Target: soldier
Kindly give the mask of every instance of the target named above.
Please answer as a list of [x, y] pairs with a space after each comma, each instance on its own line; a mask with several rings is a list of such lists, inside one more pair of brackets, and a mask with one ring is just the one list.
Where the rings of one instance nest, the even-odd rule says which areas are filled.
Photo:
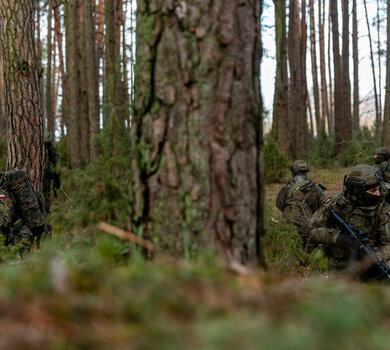
[[[374, 156], [375, 164], [374, 166], [377, 170], [383, 179], [384, 181], [384, 187], [388, 190], [386, 191], [390, 192], [390, 160], [389, 162], [390, 156], [390, 152], [387, 148], [383, 147], [380, 147], [375, 150]], [[390, 194], [389, 192], [385, 199], [389, 204], [390, 202]]]
[[32, 245], [36, 239], [39, 242], [40, 235], [44, 232], [44, 218], [38, 203], [37, 197], [24, 170], [14, 170], [0, 173], [0, 231], [5, 237], [5, 244], [22, 244], [22, 251], [31, 249]]
[[59, 160], [59, 155], [54, 147], [52, 133], [50, 132], [45, 132], [44, 140], [45, 156], [45, 163], [43, 176], [43, 180], [42, 191], [44, 202], [44, 212], [45, 216], [50, 214], [51, 199], [50, 198], [52, 189], [55, 197], [57, 196], [56, 190], [60, 188], [60, 176], [57, 170], [56, 171], [56, 166]]
[[326, 199], [323, 189], [326, 189], [321, 185], [316, 185], [315, 181], [307, 179], [307, 172], [309, 172], [308, 164], [302, 160], [295, 160], [291, 166], [292, 180], [282, 187], [277, 196], [276, 205], [282, 212], [284, 217], [286, 217], [290, 223], [294, 224], [298, 229], [304, 241], [304, 249], [307, 251], [313, 249], [314, 245], [310, 243], [309, 239], [310, 225], [310, 219], [313, 214], [321, 205]]
[[342, 192], [327, 200], [323, 206], [315, 213], [311, 219], [311, 227], [310, 236], [313, 240], [327, 245], [328, 264], [330, 269], [342, 269], [347, 267], [350, 256], [350, 247], [353, 243], [348, 235], [344, 232], [334, 223], [330, 219], [330, 213], [332, 209], [346, 222], [353, 226], [356, 231], [364, 230], [366, 232], [367, 244], [383, 258], [386, 260], [389, 256], [388, 251], [389, 233], [388, 224], [390, 213], [390, 206], [384, 200], [386, 192], [382, 185], [382, 179], [377, 171], [374, 167], [367, 165], [357, 165], [348, 172], [344, 178], [344, 187]]

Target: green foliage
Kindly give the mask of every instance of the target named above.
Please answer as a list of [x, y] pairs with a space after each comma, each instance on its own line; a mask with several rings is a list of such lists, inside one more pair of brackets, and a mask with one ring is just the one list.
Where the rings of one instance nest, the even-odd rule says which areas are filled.
[[373, 157], [375, 149], [375, 143], [374, 132], [365, 125], [360, 131], [346, 147], [340, 156], [340, 164], [343, 166], [353, 166], [359, 164], [374, 164], [374, 160]]
[[273, 138], [269, 135], [265, 136], [264, 151], [264, 160], [265, 176], [265, 180], [267, 183], [276, 182], [280, 182], [286, 175], [289, 169], [290, 163], [286, 156], [281, 152], [277, 144]]
[[[68, 232], [73, 226], [83, 228], [95, 224], [100, 221], [108, 221], [123, 227], [126, 225], [130, 209], [129, 188], [129, 184], [131, 177], [131, 167], [130, 148], [128, 142], [124, 141], [118, 151], [117, 155], [113, 156], [109, 153], [111, 148], [108, 147], [109, 139], [108, 135], [103, 135], [99, 139], [103, 152], [97, 160], [93, 161], [84, 169], [70, 170], [62, 167], [61, 172], [61, 176], [63, 191], [59, 191], [59, 199], [53, 202], [52, 214], [50, 220], [56, 231]], [[61, 160], [63, 155], [61, 151]]]
[[288, 223], [286, 219], [282, 218], [272, 218], [269, 222], [267, 226], [266, 234], [264, 243], [266, 247], [268, 261], [273, 270], [284, 272], [301, 271], [301, 266], [309, 264], [310, 258], [302, 249], [303, 243], [297, 229], [294, 225]]
[[315, 167], [325, 167], [327, 168], [334, 167], [336, 162], [336, 154], [335, 141], [334, 137], [326, 135], [325, 133], [321, 133], [316, 137], [312, 140], [311, 140], [308, 152], [308, 162], [310, 166]]

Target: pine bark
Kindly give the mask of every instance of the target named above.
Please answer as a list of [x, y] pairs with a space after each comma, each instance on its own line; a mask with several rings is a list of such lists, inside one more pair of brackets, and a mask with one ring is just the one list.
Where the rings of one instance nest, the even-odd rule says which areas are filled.
[[370, 48], [371, 68], [372, 72], [374, 89], [375, 111], [376, 118], [375, 119], [375, 139], [377, 144], [381, 143], [382, 122], [381, 117], [379, 110], [379, 103], [378, 98], [376, 78], [375, 65], [373, 50], [372, 43], [372, 39], [370, 25], [368, 15], [366, 0], [363, 0], [365, 12], [366, 21], [368, 32], [368, 36]]
[[321, 133], [324, 129], [325, 125], [322, 122], [320, 114], [320, 108], [319, 87], [318, 78], [317, 57], [316, 42], [316, 38], [315, 31], [316, 33], [315, 23], [314, 4], [314, 0], [309, 0], [310, 16], [310, 34], [311, 56], [312, 75], [313, 81], [313, 90], [315, 113], [315, 118], [316, 122], [317, 134]]
[[42, 191], [42, 174], [44, 158], [43, 145], [43, 117], [40, 88], [39, 67], [39, 60], [36, 54], [34, 36], [34, 20], [35, 2], [31, 0], [18, 1], [14, 0], [1, 0], [0, 5], [0, 38], [4, 59], [4, 71], [8, 121], [9, 128], [8, 133], [8, 150], [7, 169], [23, 168], [28, 174], [32, 184], [36, 191]]
[[337, 154], [340, 154], [344, 147], [344, 133], [343, 98], [343, 87], [342, 62], [339, 47], [338, 13], [337, 4], [337, 0], [331, 0], [331, 15], [332, 27], [333, 49], [334, 73], [334, 104], [335, 126], [336, 148]]
[[45, 101], [46, 107], [47, 129], [49, 131], [54, 135], [55, 127], [55, 123], [53, 110], [52, 97], [52, 19], [53, 1], [49, 0], [48, 16], [48, 20], [47, 43], [47, 56], [46, 79], [46, 94]]
[[277, 142], [280, 149], [285, 155], [290, 156], [289, 130], [288, 126], [288, 82], [287, 59], [286, 21], [286, 0], [275, 0], [275, 18], [276, 40], [276, 68], [275, 87], [273, 109], [273, 120], [272, 131], [273, 137]]
[[230, 0], [207, 2], [169, 2], [160, 0], [152, 3], [139, 0], [137, 11], [137, 50], [135, 78], [135, 141], [134, 154], [136, 163], [133, 188], [133, 203], [131, 217], [131, 230], [154, 240], [177, 254], [189, 256], [204, 247], [214, 247], [223, 252], [229, 260], [247, 264], [257, 264], [259, 224], [259, 193], [262, 182], [260, 166], [261, 122], [259, 96], [259, 2], [255, 0], [241, 2]]
[[350, 62], [349, 47], [350, 36], [349, 27], [349, 0], [342, 0], [342, 21], [343, 25], [342, 44], [342, 66], [343, 98], [343, 139], [348, 142], [352, 139], [352, 125], [351, 102], [351, 88], [350, 79], [349, 60]]
[[320, 64], [321, 88], [321, 120], [323, 125], [328, 124], [328, 130], [330, 134], [330, 120], [328, 99], [327, 86], [326, 71], [325, 48], [324, 30], [325, 16], [325, 0], [319, 0], [318, 3], [319, 12], [318, 16], [319, 28], [319, 34]]
[[80, 127], [81, 123], [80, 108], [80, 96], [79, 89], [80, 85], [79, 72], [79, 25], [78, 4], [78, 0], [69, 0], [68, 27], [69, 34], [67, 40], [68, 51], [67, 78], [67, 87], [69, 102], [69, 114], [67, 118], [67, 136], [70, 159], [70, 168], [81, 168], [81, 147], [80, 143], [81, 133]]
[[290, 72], [289, 89], [290, 96], [289, 101], [289, 126], [291, 138], [291, 149], [292, 157], [296, 159], [304, 158], [307, 151], [307, 118], [306, 114], [307, 98], [306, 82], [304, 69], [305, 69], [304, 59], [306, 46], [304, 42], [306, 37], [300, 17], [299, 9], [297, 0], [291, 0], [289, 6], [289, 10], [290, 16], [289, 21], [288, 56]]
[[99, 108], [99, 98], [98, 91], [99, 91], [97, 78], [98, 76], [96, 52], [95, 46], [96, 40], [94, 20], [93, 15], [92, 0], [84, 0], [84, 11], [85, 19], [84, 17], [85, 29], [85, 49], [86, 57], [88, 57], [88, 63], [86, 67], [88, 91], [88, 104], [89, 110], [90, 132], [89, 136], [90, 144], [90, 155], [91, 159], [96, 159], [100, 153], [99, 146], [96, 138], [99, 134], [99, 123], [100, 119]]
[[[385, 97], [384, 112], [383, 135], [383, 145], [390, 148], [390, 40], [387, 40], [386, 51], [386, 84]], [[390, 38], [390, 21], [387, 21], [387, 25], [386, 29], [387, 33], [387, 38]], [[390, 18], [390, 1], [387, 4], [387, 18]]]
[[89, 109], [88, 92], [87, 67], [91, 58], [86, 55], [86, 42], [84, 18], [84, 0], [79, 0], [79, 7], [78, 11], [79, 17], [78, 37], [79, 73], [79, 80], [80, 84], [79, 87], [81, 114], [81, 137], [80, 144], [82, 160], [82, 164], [88, 164], [90, 160], [90, 128]]
[[353, 87], [354, 85], [353, 92], [353, 131], [355, 135], [359, 133], [360, 127], [359, 106], [360, 104], [359, 91], [359, 62], [358, 39], [358, 35], [357, 12], [357, 7], [356, 0], [353, 0], [353, 7], [352, 14], [353, 12], [352, 27], [353, 59]]

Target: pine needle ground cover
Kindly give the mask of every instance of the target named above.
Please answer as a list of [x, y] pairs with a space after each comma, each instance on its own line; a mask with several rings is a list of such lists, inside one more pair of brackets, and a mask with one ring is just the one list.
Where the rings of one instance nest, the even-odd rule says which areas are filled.
[[[51, 218], [55, 236], [43, 242], [41, 248], [33, 251], [22, 259], [15, 252], [4, 249], [0, 252], [3, 261], [0, 267], [0, 348], [42, 349], [315, 349], [343, 348], [348, 349], [384, 349], [390, 343], [390, 287], [382, 284], [364, 284], [340, 278], [314, 269], [299, 250], [299, 235], [287, 224], [269, 223], [268, 248], [269, 271], [255, 271], [244, 276], [230, 272], [224, 263], [211, 254], [206, 252], [191, 260], [182, 260], [160, 255], [149, 261], [144, 260], [140, 250], [133, 245], [99, 231], [94, 224], [88, 224], [77, 202], [83, 199], [75, 195], [65, 181], [63, 192], [55, 204]], [[339, 176], [320, 172], [314, 176], [337, 193], [339, 184], [333, 182]], [[267, 194], [269, 201], [268, 212], [277, 214], [272, 201], [272, 189], [279, 187], [271, 184]], [[115, 213], [123, 205], [121, 197], [119, 203], [107, 201], [106, 205], [116, 207], [111, 213]], [[101, 212], [92, 210], [91, 222], [105, 218]], [[84, 186], [82, 193], [86, 196], [85, 176], [80, 174], [76, 182]], [[122, 216], [118, 215], [117, 225], [121, 225]], [[79, 220], [71, 221], [74, 215], [79, 215]]]

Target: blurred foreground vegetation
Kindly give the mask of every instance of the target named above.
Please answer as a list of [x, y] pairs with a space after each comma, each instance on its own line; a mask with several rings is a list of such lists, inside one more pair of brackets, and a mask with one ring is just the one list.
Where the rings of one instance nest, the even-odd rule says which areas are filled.
[[[126, 228], [129, 203], [128, 186], [131, 176], [131, 170], [126, 157], [103, 157], [82, 171], [71, 173], [62, 168], [63, 186], [54, 202], [49, 220], [53, 227], [54, 237], [43, 242], [39, 250], [35, 249], [21, 260], [16, 248], [1, 247], [0, 277], [1, 349], [240, 349], [382, 349], [387, 348], [390, 341], [390, 290], [388, 285], [365, 284], [328, 274], [326, 270], [326, 259], [319, 253], [307, 254], [302, 251], [300, 238], [295, 228], [280, 218], [274, 202], [280, 184], [267, 185], [267, 233], [264, 240], [269, 266], [267, 271], [250, 271], [246, 274], [236, 274], [214, 255], [206, 251], [193, 260], [181, 260], [168, 256], [157, 256], [146, 262], [140, 249], [132, 244], [97, 230], [95, 225], [100, 221], [107, 221], [119, 227]], [[345, 164], [332, 159], [332, 169], [320, 170], [320, 165], [314, 164], [311, 173], [333, 191], [337, 191], [337, 181], [343, 173]], [[274, 171], [283, 173], [282, 165], [288, 164], [289, 160], [278, 157], [279, 167]], [[318, 149], [327, 148], [328, 140], [318, 140]], [[275, 144], [268, 143], [275, 156], [279, 157]], [[347, 159], [357, 159], [352, 150]]]

